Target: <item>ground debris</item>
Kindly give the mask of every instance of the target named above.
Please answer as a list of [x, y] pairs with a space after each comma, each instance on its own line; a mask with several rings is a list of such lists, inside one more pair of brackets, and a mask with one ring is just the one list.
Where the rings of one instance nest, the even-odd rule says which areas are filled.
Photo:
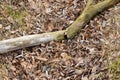
[[[109, 21], [113, 23], [115, 23], [115, 20], [120, 20], [116, 17], [115, 16], [114, 20], [109, 20], [110, 14], [111, 15], [115, 14], [119, 15], [120, 14], [118, 8], [120, 7], [116, 7], [99, 15], [98, 15], [87, 25], [85, 27], [79, 34], [72, 39], [67, 40], [63, 40], [59, 42], [51, 41], [50, 43], [40, 44], [39, 46], [31, 47], [11, 52], [5, 55], [0, 55], [0, 62], [5, 63], [9, 66], [7, 68], [9, 72], [8, 78], [11, 80], [108, 80], [109, 78], [108, 70], [105, 68], [107, 64], [106, 57], [107, 56], [106, 51], [107, 48], [102, 47], [108, 43], [104, 37], [109, 36], [110, 39], [115, 39], [109, 42], [117, 44], [109, 47], [119, 47], [118, 42], [119, 44], [119, 40], [117, 36], [120, 33], [118, 32], [109, 35], [109, 30], [107, 26], [110, 25]], [[44, 32], [48, 32], [62, 30], [67, 28], [78, 16], [83, 10], [85, 6], [87, 0], [12, 0], [14, 1], [8, 0], [2, 0], [0, 3], [0, 40], [17, 37], [25, 35], [42, 33]], [[111, 55], [115, 57], [110, 59], [114, 59], [117, 55]], [[118, 12], [113, 12], [115, 8]], [[119, 48], [112, 48], [113, 50], [115, 49], [119, 50]], [[117, 21], [116, 25], [120, 25]], [[104, 31], [104, 28], [106, 28], [106, 31]], [[110, 13], [108, 16], [108, 12]]]

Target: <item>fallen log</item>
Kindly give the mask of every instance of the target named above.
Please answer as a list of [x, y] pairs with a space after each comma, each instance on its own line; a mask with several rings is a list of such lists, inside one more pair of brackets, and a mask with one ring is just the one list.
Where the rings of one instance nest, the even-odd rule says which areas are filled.
[[31, 35], [15, 38], [6, 40], [0, 41], [0, 54], [15, 50], [27, 47], [38, 45], [42, 43], [44, 43], [55, 40], [56, 41], [62, 40], [67, 38], [67, 39], [71, 38], [75, 36], [77, 32], [79, 32], [81, 29], [82, 28], [94, 17], [99, 13], [107, 9], [116, 4], [120, 2], [120, 0], [105, 0], [96, 4], [93, 2], [96, 0], [88, 0], [88, 1], [84, 10], [80, 16], [74, 21], [72, 25], [71, 25], [65, 30], [53, 32], [46, 33], [40, 34]]

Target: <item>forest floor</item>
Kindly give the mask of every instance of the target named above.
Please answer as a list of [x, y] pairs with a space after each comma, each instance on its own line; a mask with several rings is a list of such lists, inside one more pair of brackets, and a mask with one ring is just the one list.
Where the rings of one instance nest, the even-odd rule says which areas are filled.
[[[59, 42], [52, 41], [48, 43], [42, 44], [38, 46], [31, 47], [10, 52], [7, 53], [3, 55], [0, 55], [0, 80], [119, 80], [120, 78], [120, 22], [120, 4], [118, 4], [107, 10], [99, 14], [84, 27], [73, 39], [59, 41]], [[35, 34], [39, 34], [45, 32], [49, 32], [61, 30], [65, 29], [74, 22], [74, 21], [81, 13], [84, 10], [86, 3], [87, 0], [0, 0], [0, 40], [4, 40], [6, 39], [13, 38], [21, 36]]]

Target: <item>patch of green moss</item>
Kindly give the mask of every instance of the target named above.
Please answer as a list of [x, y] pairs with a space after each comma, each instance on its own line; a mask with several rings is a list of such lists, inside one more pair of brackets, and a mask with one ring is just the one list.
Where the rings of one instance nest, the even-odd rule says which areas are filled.
[[[29, 14], [28, 13], [24, 7], [20, 6], [21, 7], [16, 6], [6, 3], [2, 2], [4, 3], [0, 3], [0, 15], [1, 13], [0, 18], [0, 23], [2, 24], [2, 28], [0, 28], [0, 29], [2, 32], [0, 34], [0, 40], [4, 39], [2, 38], [7, 38], [5, 39], [12, 37], [16, 37], [16, 34], [12, 34], [11, 31], [18, 31], [22, 33], [23, 31], [27, 31], [28, 29], [28, 27], [26, 27], [25, 17]], [[10, 26], [10, 28], [8, 29], [5, 28], [7, 27]]]
[[27, 14], [27, 13], [24, 8], [22, 8], [18, 9], [20, 8], [14, 9], [10, 6], [6, 6], [5, 10], [6, 14], [7, 15], [11, 17], [11, 19], [12, 17], [14, 21], [19, 25], [24, 25], [24, 23], [23, 19]]
[[118, 22], [120, 21], [120, 15], [118, 14], [114, 16], [113, 17], [113, 22], [117, 23]]
[[8, 71], [6, 67], [3, 63], [0, 62], [0, 80], [6, 80], [6, 79], [8, 75]]
[[111, 80], [119, 80], [120, 78], [120, 55], [115, 61], [114, 60], [110, 66], [109, 64], [109, 69], [111, 76]]
[[[2, 4], [1, 2], [1, 7], [2, 11], [1, 15], [2, 14], [1, 18], [2, 17], [1, 21], [2, 20], [4, 19], [2, 18], [6, 19], [10, 17], [12, 19], [11, 21], [11, 23], [13, 19], [13, 23], [17, 24], [17, 25], [21, 26], [25, 25], [24, 17], [28, 15], [28, 14], [24, 7], [17, 7], [10, 5], [6, 3]], [[4, 16], [5, 17], [3, 17], [3, 16]]]

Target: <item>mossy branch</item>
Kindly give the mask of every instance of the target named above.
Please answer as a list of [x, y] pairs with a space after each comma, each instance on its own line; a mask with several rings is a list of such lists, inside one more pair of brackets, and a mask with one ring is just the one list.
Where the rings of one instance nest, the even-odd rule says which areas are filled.
[[71, 38], [75, 36], [77, 32], [79, 32], [81, 29], [82, 28], [94, 17], [100, 12], [101, 12], [110, 7], [120, 2], [120, 0], [105, 0], [102, 2], [96, 3], [98, 4], [93, 4], [94, 2], [94, 0], [88, 0], [88, 3], [87, 1], [86, 7], [80, 16], [75, 20], [73, 24], [69, 26], [66, 30], [53, 32], [46, 33], [40, 34], [31, 35], [15, 38], [6, 40], [0, 41], [0, 53], [3, 54], [1, 53], [6, 53], [6, 52], [15, 50], [31, 46], [39, 45], [40, 43], [44, 43], [55, 40], [55, 41], [62, 40], [67, 38], [67, 39]]

